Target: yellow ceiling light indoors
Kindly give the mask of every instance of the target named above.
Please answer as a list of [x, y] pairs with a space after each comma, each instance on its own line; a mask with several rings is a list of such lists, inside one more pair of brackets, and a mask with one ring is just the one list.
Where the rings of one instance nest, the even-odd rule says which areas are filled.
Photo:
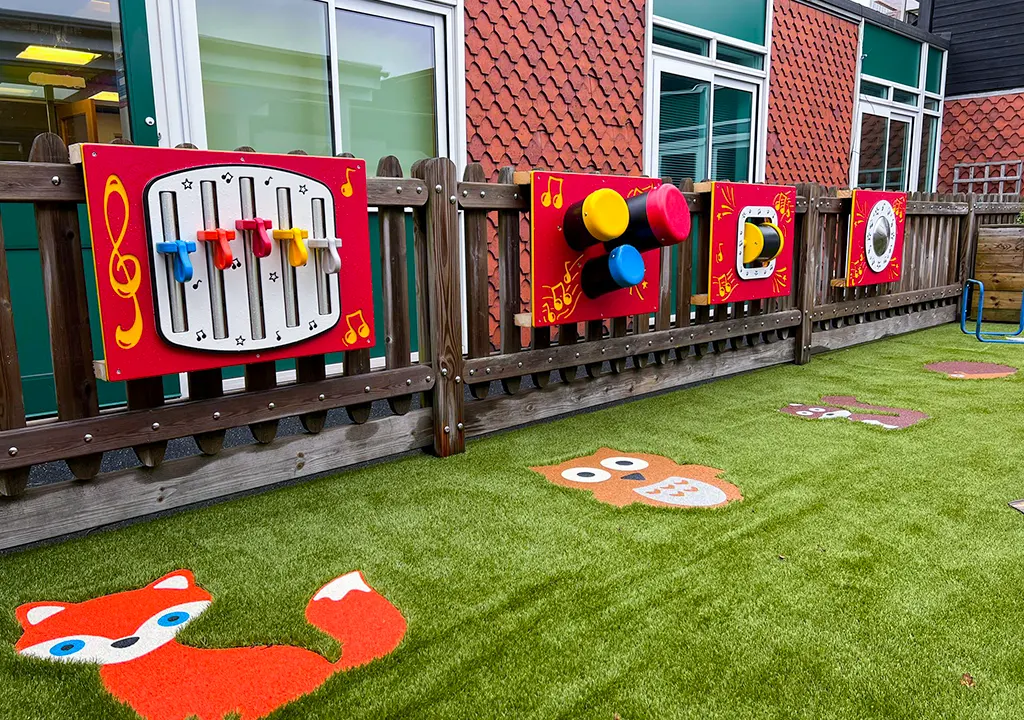
[[100, 56], [98, 53], [62, 48], [50, 47], [35, 45], [29, 45], [15, 57], [19, 59], [82, 66], [86, 65]]
[[117, 92], [111, 91], [100, 91], [89, 98], [96, 101], [112, 102], [116, 103], [119, 102], [119, 96]]

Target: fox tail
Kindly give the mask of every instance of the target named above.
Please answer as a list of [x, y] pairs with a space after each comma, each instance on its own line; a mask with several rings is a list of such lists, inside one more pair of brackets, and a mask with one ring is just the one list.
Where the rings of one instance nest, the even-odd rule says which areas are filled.
[[334, 579], [316, 593], [306, 608], [306, 618], [313, 625], [342, 643], [342, 656], [337, 665], [339, 670], [353, 668], [390, 653], [401, 642], [406, 630], [406, 621], [397, 608], [367, 584], [361, 572], [356, 570]]

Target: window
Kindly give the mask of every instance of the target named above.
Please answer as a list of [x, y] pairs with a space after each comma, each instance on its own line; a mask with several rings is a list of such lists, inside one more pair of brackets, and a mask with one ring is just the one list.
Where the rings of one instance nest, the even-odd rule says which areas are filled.
[[[249, 146], [260, 152], [285, 153], [296, 149], [319, 155], [350, 153], [367, 161], [369, 176], [375, 172], [379, 158], [395, 154], [407, 176], [417, 160], [437, 156], [452, 156], [457, 164], [464, 153], [464, 79], [454, 76], [464, 51], [461, 37], [456, 40], [461, 7], [444, 0], [192, 0], [156, 4], [157, 33], [163, 42], [153, 81], [166, 83], [159, 93], [158, 124], [166, 131], [161, 144], [172, 145], [185, 141], [215, 150]], [[374, 278], [381, 274], [378, 223], [371, 212], [370, 231]], [[415, 265], [411, 214], [407, 216], [409, 271]], [[384, 322], [377, 322], [377, 343], [372, 354], [384, 355]], [[383, 300], [376, 280], [375, 311], [381, 317]], [[413, 319], [411, 342], [416, 349], [416, 323]]]
[[863, 51], [854, 148], [856, 160], [851, 169], [851, 183], [863, 188], [928, 192], [934, 189], [937, 178], [945, 52], [867, 23], [863, 27]]
[[766, 6], [765, 0], [734, 0], [716, 5], [692, 0], [654, 0], [653, 48], [647, 95], [647, 117], [654, 119], [647, 124], [644, 147], [646, 171], [651, 174], [698, 181], [707, 179], [751, 182], [763, 176], [767, 86]]

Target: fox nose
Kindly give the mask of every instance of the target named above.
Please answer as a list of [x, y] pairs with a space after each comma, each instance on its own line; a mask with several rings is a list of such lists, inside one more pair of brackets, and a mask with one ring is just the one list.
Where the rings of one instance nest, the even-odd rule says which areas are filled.
[[635, 472], [624, 476], [623, 475], [623, 479], [630, 480], [645, 481], [645, 476], [639, 472]]
[[133, 645], [138, 642], [139, 638], [136, 636], [131, 636], [122, 638], [111, 643], [111, 646], [118, 649], [122, 649], [127, 648]]

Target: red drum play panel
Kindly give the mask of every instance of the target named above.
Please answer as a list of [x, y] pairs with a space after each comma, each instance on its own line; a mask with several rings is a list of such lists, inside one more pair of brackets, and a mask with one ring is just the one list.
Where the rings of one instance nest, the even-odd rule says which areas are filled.
[[651, 178], [535, 171], [531, 173], [531, 306], [533, 326], [540, 327], [656, 312], [659, 300], [660, 248], [682, 241], [689, 235], [690, 217], [682, 192]]
[[72, 147], [72, 160], [82, 162], [94, 253], [104, 353], [100, 374], [110, 380], [124, 380], [371, 347], [374, 341], [365, 162], [358, 159], [149, 148], [120, 145], [81, 144]]
[[712, 212], [711, 217], [708, 304], [718, 304], [788, 296], [792, 290], [796, 196], [795, 187], [722, 182], [713, 182], [711, 193]]
[[852, 212], [847, 260], [846, 287], [856, 287], [898, 281], [901, 273], [906, 215], [907, 199], [905, 193], [868, 190], [854, 190], [852, 194]]

